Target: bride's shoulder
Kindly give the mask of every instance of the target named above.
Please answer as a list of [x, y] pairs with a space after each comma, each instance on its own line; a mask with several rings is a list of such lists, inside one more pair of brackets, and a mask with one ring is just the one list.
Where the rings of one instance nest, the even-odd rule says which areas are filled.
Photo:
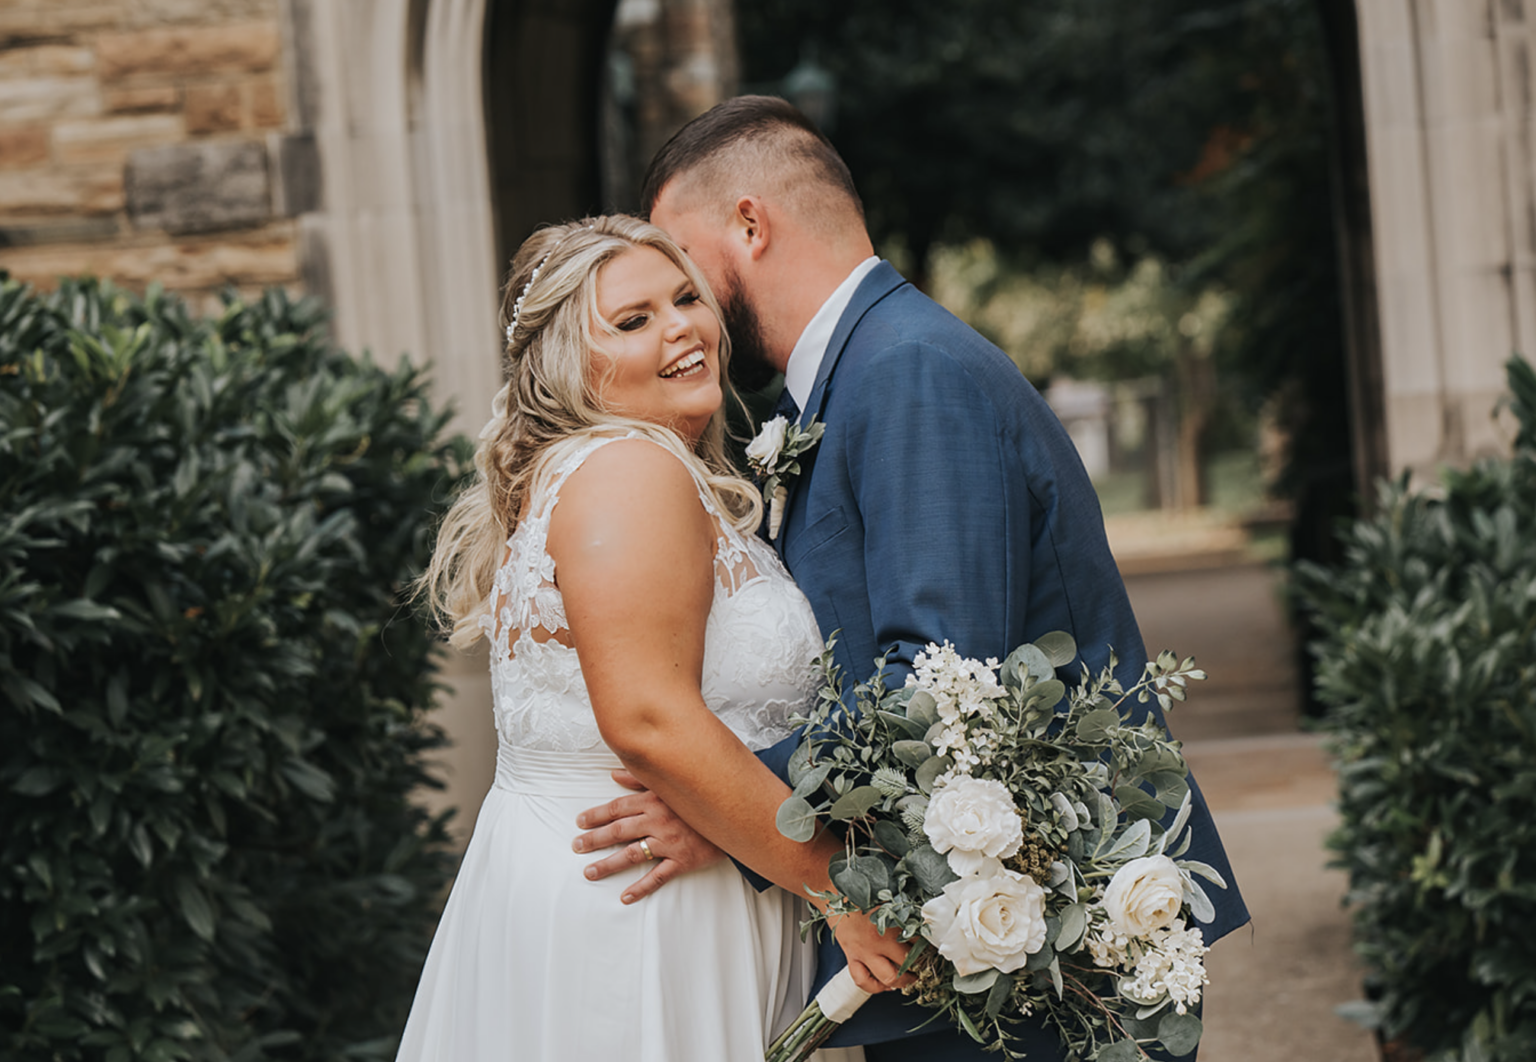
[[680, 485], [692, 487], [694, 479], [683, 458], [658, 441], [638, 432], [622, 435], [595, 435], [584, 438], [571, 448], [570, 470], [566, 478], [569, 484], [600, 482], [611, 487], [611, 480], [636, 478], [662, 489], [674, 488]]
[[633, 531], [660, 528], [675, 530], [681, 525], [694, 525], [709, 518], [701, 502], [697, 480], [683, 458], [659, 442], [638, 433], [619, 437], [598, 437], [576, 451], [579, 458], [560, 488], [557, 521], [567, 526], [619, 524]]

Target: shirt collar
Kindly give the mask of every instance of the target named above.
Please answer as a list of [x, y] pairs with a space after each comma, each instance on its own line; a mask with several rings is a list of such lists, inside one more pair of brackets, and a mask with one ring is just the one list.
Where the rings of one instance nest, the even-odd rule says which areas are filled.
[[879, 264], [880, 258], [872, 255], [860, 263], [827, 299], [804, 329], [792, 351], [785, 370], [785, 386], [800, 408], [804, 409], [818, 375], [819, 369], [837, 325], [862, 280]]

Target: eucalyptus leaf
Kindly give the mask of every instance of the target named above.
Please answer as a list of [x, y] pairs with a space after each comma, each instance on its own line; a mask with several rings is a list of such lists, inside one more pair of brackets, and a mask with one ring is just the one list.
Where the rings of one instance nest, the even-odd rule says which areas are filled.
[[1069, 633], [1062, 631], [1051, 631], [1034, 640], [1035, 645], [1047, 659], [1052, 668], [1061, 668], [1070, 665], [1077, 655], [1077, 649], [1075, 641]]
[[1203, 1025], [1200, 1018], [1190, 1013], [1180, 1014], [1175, 1011], [1169, 1011], [1158, 1023], [1158, 1037], [1169, 1054], [1176, 1057], [1187, 1055], [1197, 1047], [1203, 1032]]
[[1137, 1044], [1132, 1040], [1120, 1040], [1111, 1043], [1098, 1053], [1096, 1062], [1141, 1062], [1142, 1054]]
[[1014, 978], [1007, 974], [1001, 974], [993, 984], [988, 994], [985, 1009], [986, 1018], [996, 1020], [1010, 999], [1014, 986]]
[[1121, 720], [1118, 712], [1110, 708], [1099, 708], [1086, 713], [1077, 722], [1075, 732], [1079, 740], [1089, 744], [1099, 744], [1107, 741], [1111, 732], [1119, 728]]
[[1015, 687], [1027, 687], [1031, 680], [1038, 682], [1054, 678], [1054, 670], [1048, 657], [1033, 644], [1025, 643], [1017, 648], [1006, 657], [999, 670], [1000, 679], [1007, 685]]
[[949, 769], [953, 765], [947, 756], [933, 756], [917, 768], [914, 778], [920, 790], [925, 794], [931, 794], [933, 786], [939, 776]]
[[933, 750], [926, 742], [919, 740], [901, 740], [895, 742], [890, 748], [900, 762], [911, 768], [921, 767], [927, 760], [933, 756]]
[[927, 690], [918, 690], [911, 695], [907, 703], [906, 709], [907, 719], [916, 723], [924, 729], [923, 733], [940, 721], [938, 713], [936, 699]]
[[1083, 904], [1075, 903], [1066, 906], [1060, 912], [1060, 927], [1054, 940], [1050, 941], [1057, 952], [1070, 952], [1081, 942], [1088, 925], [1088, 910]]
[[798, 789], [800, 783], [806, 774], [813, 769], [815, 753], [814, 747], [810, 741], [803, 741], [790, 755], [787, 765], [788, 782], [793, 789]]
[[946, 886], [960, 877], [950, 867], [946, 858], [929, 845], [920, 845], [910, 850], [903, 858], [901, 863], [913, 877], [924, 893], [937, 895]]
[[[893, 734], [903, 735], [911, 739], [921, 739], [927, 731], [929, 725], [889, 711], [880, 710], [875, 714], [890, 726]], [[895, 744], [900, 744], [899, 739]]]
[[831, 820], [840, 822], [861, 818], [884, 799], [883, 795], [876, 787], [867, 785], [854, 787], [834, 801], [828, 813]]
[[801, 774], [799, 779], [793, 787], [793, 795], [799, 797], [807, 797], [819, 790], [833, 767], [830, 763], [820, 763]]
[[1107, 862], [1124, 862], [1144, 856], [1149, 846], [1151, 835], [1151, 823], [1145, 819], [1140, 819], [1131, 823], [1119, 832], [1099, 855], [1100, 860]]
[[792, 795], [780, 805], [776, 815], [776, 825], [780, 833], [790, 840], [802, 843], [809, 842], [815, 835], [817, 818], [815, 810], [803, 797]]
[[1124, 785], [1117, 788], [1114, 795], [1121, 807], [1122, 813], [1127, 819], [1160, 820], [1165, 810], [1163, 804], [1135, 785]]
[[989, 968], [973, 974], [963, 975], [956, 973], [952, 980], [952, 986], [958, 992], [968, 995], [976, 995], [987, 993], [999, 979], [1001, 975], [997, 969]]
[[1180, 808], [1190, 792], [1187, 777], [1181, 772], [1163, 770], [1152, 773], [1147, 780], [1154, 786], [1157, 800], [1162, 804], [1171, 808]]
[[1028, 689], [1027, 698], [1027, 703], [1044, 710], [1054, 709], [1066, 695], [1067, 689], [1065, 684], [1057, 679], [1048, 679], [1035, 684]]
[[888, 852], [899, 859], [907, 855], [911, 848], [905, 832], [894, 823], [884, 819], [879, 819], [875, 823], [872, 831], [875, 841]]
[[876, 882], [857, 860], [849, 860], [830, 873], [833, 885], [857, 907], [861, 909], [867, 909], [873, 906], [876, 892]]

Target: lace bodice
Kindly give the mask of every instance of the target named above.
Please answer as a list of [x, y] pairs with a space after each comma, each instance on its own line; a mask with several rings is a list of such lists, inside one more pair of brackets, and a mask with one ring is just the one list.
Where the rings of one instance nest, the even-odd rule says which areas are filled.
[[[820, 681], [814, 664], [822, 643], [810, 605], [783, 568], [775, 552], [760, 539], [735, 532], [721, 516], [708, 490], [699, 482], [699, 499], [716, 526], [715, 592], [706, 627], [702, 690], [706, 705], [753, 751], [768, 747], [789, 734], [788, 717], [809, 707]], [[549, 525], [562, 485], [593, 451], [618, 438], [645, 438], [633, 434], [588, 440], [564, 459], [530, 500], [526, 515], [507, 542], [508, 556], [494, 577], [494, 610], [480, 621], [491, 643], [491, 673], [495, 719], [501, 744], [554, 751], [584, 751], [604, 748], [575, 651], [555, 639], [567, 626], [564, 603], [555, 581], [555, 563], [545, 547]]]

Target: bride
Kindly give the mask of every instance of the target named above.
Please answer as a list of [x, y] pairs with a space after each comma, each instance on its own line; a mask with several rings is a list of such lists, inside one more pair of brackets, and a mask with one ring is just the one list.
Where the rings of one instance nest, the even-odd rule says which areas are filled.
[[[400, 1060], [752, 1060], [805, 1004], [815, 951], [797, 932], [807, 890], [828, 890], [827, 862], [841, 844], [828, 834], [804, 845], [784, 839], [772, 824], [787, 789], [753, 754], [791, 733], [787, 718], [815, 697], [821, 641], [811, 609], [769, 548], [753, 535], [762, 507], [753, 486], [735, 476], [724, 457], [722, 404], [728, 346], [717, 305], [697, 269], [660, 229], [616, 215], [546, 228], [532, 235], [515, 257], [505, 300], [508, 376], [479, 439], [477, 479], [447, 514], [423, 587], [459, 646], [490, 640], [498, 767], [431, 948], [399, 1050]], [[647, 866], [600, 881], [584, 880], [569, 838], [578, 811], [626, 792], [609, 775], [622, 765], [716, 845], [778, 886], [759, 894], [723, 859], [630, 906], [620, 896]], [[859, 987], [875, 992], [894, 986], [907, 947], [852, 915], [833, 925]]]

